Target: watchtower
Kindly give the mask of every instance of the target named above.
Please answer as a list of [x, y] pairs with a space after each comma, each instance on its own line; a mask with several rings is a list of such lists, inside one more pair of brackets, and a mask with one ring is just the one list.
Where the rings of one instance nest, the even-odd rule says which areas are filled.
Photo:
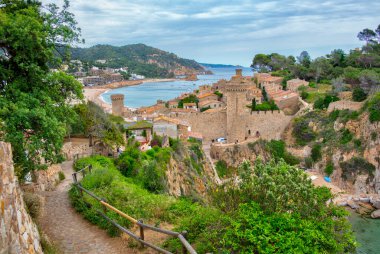
[[124, 104], [124, 95], [122, 94], [113, 94], [112, 96], [111, 94], [112, 108], [112, 114], [116, 115], [117, 116], [123, 116]]

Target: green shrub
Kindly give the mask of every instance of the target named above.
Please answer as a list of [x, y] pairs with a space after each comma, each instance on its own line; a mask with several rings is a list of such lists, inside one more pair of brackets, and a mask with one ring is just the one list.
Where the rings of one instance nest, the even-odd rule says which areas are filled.
[[208, 107], [202, 107], [200, 110], [200, 112], [203, 112], [208, 110], [211, 109], [211, 106], [206, 106]]
[[364, 101], [367, 97], [367, 95], [363, 89], [359, 87], [357, 87], [353, 89], [352, 96], [353, 101], [359, 102]]
[[342, 168], [342, 178], [346, 180], [353, 181], [355, 180], [355, 176], [361, 174], [367, 174], [372, 178], [373, 178], [376, 167], [363, 158], [361, 157], [354, 157], [347, 161], [345, 161], [340, 163], [340, 167]]
[[215, 166], [217, 172], [219, 177], [221, 177], [221, 178], [227, 175], [228, 173], [228, 169], [227, 164], [226, 162], [222, 160], [218, 160]]
[[41, 205], [42, 205], [40, 196], [34, 193], [26, 192], [24, 192], [23, 197], [25, 203], [26, 209], [31, 217], [34, 219], [38, 218], [39, 215], [41, 210]]
[[281, 140], [271, 140], [266, 144], [267, 149], [271, 155], [271, 157], [278, 161], [281, 159], [284, 159], [286, 163], [288, 163], [290, 165], [295, 165], [300, 163], [299, 159], [294, 156], [287, 151], [285, 146], [285, 142]]
[[353, 134], [347, 129], [342, 129], [341, 132], [341, 137], [340, 142], [341, 144], [345, 144], [349, 143], [352, 139], [353, 138]]
[[325, 173], [329, 176], [333, 173], [334, 169], [334, 166], [332, 162], [328, 162], [325, 168]]
[[296, 119], [295, 119], [292, 133], [296, 140], [297, 144], [302, 145], [304, 145], [311, 141], [312, 141], [316, 138], [316, 134], [309, 126], [309, 121], [306, 119], [302, 118], [298, 118]]
[[305, 166], [308, 170], [309, 169], [313, 167], [313, 159], [310, 157], [306, 157], [304, 160]]
[[301, 93], [301, 98], [304, 100], [308, 98], [309, 97], [309, 93], [307, 91], [303, 90]]
[[320, 98], [317, 99], [314, 103], [314, 108], [317, 109], [324, 109], [328, 108], [329, 104], [332, 102], [338, 101], [340, 99], [337, 96], [333, 95], [325, 95], [324, 97]]
[[338, 118], [340, 114], [340, 110], [334, 110], [329, 114], [329, 118], [333, 121], [336, 121]]
[[367, 107], [369, 112], [369, 119], [371, 123], [378, 122], [380, 121], [380, 93], [378, 93], [374, 95], [374, 96], [368, 103]]
[[65, 175], [64, 172], [60, 171], [59, 171], [58, 175], [59, 177], [59, 181], [63, 181], [65, 179]]
[[314, 162], [315, 162], [319, 161], [322, 157], [322, 146], [319, 144], [314, 144], [311, 150], [311, 157]]
[[362, 143], [360, 139], [355, 139], [354, 142], [354, 144], [357, 149], [361, 147]]
[[371, 135], [371, 140], [374, 141], [377, 139], [378, 135], [378, 133], [376, 132], [372, 132]]

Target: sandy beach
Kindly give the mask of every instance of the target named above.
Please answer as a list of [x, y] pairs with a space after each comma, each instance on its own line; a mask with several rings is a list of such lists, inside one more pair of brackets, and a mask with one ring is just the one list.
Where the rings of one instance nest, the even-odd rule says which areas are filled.
[[154, 82], [168, 82], [175, 81], [178, 79], [146, 79], [142, 80], [138, 80], [117, 82], [105, 85], [99, 86], [88, 87], [84, 87], [83, 92], [84, 96], [87, 101], [91, 101], [102, 107], [105, 111], [111, 113], [112, 109], [112, 108], [111, 104], [106, 103], [101, 97], [101, 93], [102, 94], [110, 90], [127, 86], [134, 86], [139, 85], [143, 83]]

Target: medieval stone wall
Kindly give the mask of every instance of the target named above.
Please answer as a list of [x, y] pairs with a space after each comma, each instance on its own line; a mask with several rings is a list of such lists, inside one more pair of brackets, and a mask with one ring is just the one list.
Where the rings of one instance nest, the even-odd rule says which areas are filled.
[[226, 136], [227, 129], [226, 128], [227, 116], [225, 111], [220, 111], [218, 112], [214, 112], [210, 113], [206, 112], [202, 113], [198, 112], [183, 114], [179, 114], [173, 117], [188, 122], [193, 132], [198, 132], [202, 134], [205, 141], [209, 142], [213, 139]]
[[14, 169], [13, 165], [11, 148], [10, 144], [4, 142], [0, 142], [0, 254], [22, 254], [26, 253], [30, 254], [37, 253], [43, 253], [40, 243], [40, 237], [36, 226], [27, 212], [25, 208], [21, 190], [17, 178], [14, 174]]
[[363, 105], [363, 102], [346, 101], [342, 100], [343, 101], [338, 101], [330, 103], [328, 108], [328, 112], [330, 112], [334, 110], [342, 110], [346, 109], [354, 111], [356, 111], [360, 110]]

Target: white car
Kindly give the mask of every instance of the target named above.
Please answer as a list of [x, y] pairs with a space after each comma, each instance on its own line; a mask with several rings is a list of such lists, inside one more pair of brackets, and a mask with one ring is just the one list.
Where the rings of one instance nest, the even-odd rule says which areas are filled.
[[216, 141], [217, 142], [222, 143], [226, 143], [227, 142], [226, 138], [220, 137], [221, 138], [217, 138]]

